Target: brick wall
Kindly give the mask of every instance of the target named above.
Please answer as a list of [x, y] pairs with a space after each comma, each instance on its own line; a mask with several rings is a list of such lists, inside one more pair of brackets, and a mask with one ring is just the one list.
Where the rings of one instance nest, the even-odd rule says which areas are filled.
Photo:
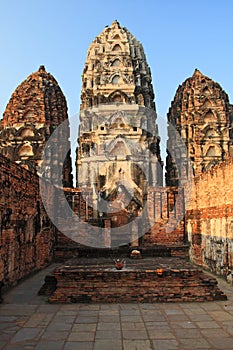
[[[56, 230], [56, 239], [55, 246], [54, 257], [56, 261], [63, 261], [77, 255], [80, 248], [84, 242], [95, 245], [95, 242], [89, 242], [88, 237], [93, 235], [89, 235], [88, 229], [92, 230], [92, 225], [86, 225], [85, 223], [93, 219], [92, 193], [92, 189], [86, 189], [85, 192], [81, 192], [81, 190], [77, 188], [65, 188], [64, 190], [65, 196], [63, 195], [63, 191], [57, 192], [56, 195], [60, 203], [58, 215], [58, 230]], [[64, 201], [68, 201], [71, 210], [65, 211]]]
[[188, 238], [191, 243], [190, 255], [193, 261], [210, 269], [220, 275], [231, 277], [231, 271], [233, 271], [233, 188], [232, 184], [233, 162], [233, 158], [228, 160], [216, 166], [196, 179], [193, 193], [193, 197], [187, 212], [186, 221], [186, 226]]
[[150, 224], [150, 229], [143, 239], [143, 244], [146, 245], [162, 244], [163, 245], [173, 245], [182, 244], [185, 242], [184, 223], [184, 200], [183, 193], [182, 189], [175, 187], [149, 187], [148, 190], [147, 202], [148, 204], [148, 216]]
[[0, 281], [3, 281], [4, 285], [13, 285], [20, 279], [34, 271], [44, 267], [53, 259], [54, 230], [42, 205], [39, 193], [39, 180], [37, 176], [1, 155], [0, 156], [0, 218], [1, 222], [0, 241]]
[[[66, 198], [77, 217], [78, 218], [71, 218], [69, 213], [59, 212], [59, 221], [61, 219], [64, 230], [57, 231], [55, 251], [55, 259], [59, 261], [71, 258], [79, 253], [79, 248], [83, 245], [94, 247], [116, 247], [123, 244], [130, 243], [135, 246], [139, 244], [145, 247], [151, 247], [159, 245], [174, 246], [181, 246], [185, 243], [184, 220], [184, 202], [183, 191], [176, 187], [149, 187], [147, 198], [147, 210], [143, 210], [142, 218], [134, 223], [139, 227], [133, 227], [134, 221], [131, 224], [118, 227], [117, 233], [114, 232], [114, 224], [110, 215], [109, 220], [106, 219], [102, 220], [94, 219], [94, 212], [92, 204], [92, 192], [90, 188], [83, 193], [78, 189], [65, 189], [65, 196], [61, 195], [59, 201], [60, 202]], [[75, 224], [75, 220], [79, 218], [84, 222], [90, 225], [77, 225], [77, 231], [68, 233], [68, 227], [70, 226], [69, 219]], [[92, 232], [94, 226], [106, 227], [105, 234], [101, 228], [98, 233], [96, 228], [96, 236]], [[120, 219], [124, 219], [123, 215], [120, 211], [118, 215]], [[178, 253], [183, 256], [187, 252], [182, 250]], [[133, 240], [134, 236], [133, 231], [135, 228], [137, 237]], [[73, 236], [77, 237], [74, 241], [69, 238]], [[141, 232], [145, 233], [141, 239]], [[110, 227], [106, 226], [107, 221]]]

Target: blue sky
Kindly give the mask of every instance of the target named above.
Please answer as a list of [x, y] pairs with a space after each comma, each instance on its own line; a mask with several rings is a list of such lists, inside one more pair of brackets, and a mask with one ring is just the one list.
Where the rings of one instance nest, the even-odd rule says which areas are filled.
[[[1, 50], [0, 63], [0, 74], [1, 78], [0, 91], [0, 114], [2, 115], [13, 91], [30, 73], [37, 70], [40, 65], [45, 65], [47, 71], [53, 74], [59, 83], [66, 97], [70, 116], [78, 112], [80, 102], [81, 76], [85, 61], [87, 49], [92, 40], [101, 32], [105, 25], [110, 25], [115, 18], [142, 42], [151, 69], [156, 100], [157, 111], [160, 116], [165, 117], [178, 85], [182, 83], [186, 78], [192, 75], [195, 68], [201, 69], [202, 73], [219, 82], [229, 96], [231, 102], [233, 102], [233, 22], [232, 18], [233, 10], [233, 0], [201, 0], [189, 1], [179, 0], [175, 1], [141, 0], [94, 1], [62, 0], [0, 0], [0, 46]], [[160, 125], [160, 133], [164, 134], [161, 129], [165, 129], [165, 125]]]

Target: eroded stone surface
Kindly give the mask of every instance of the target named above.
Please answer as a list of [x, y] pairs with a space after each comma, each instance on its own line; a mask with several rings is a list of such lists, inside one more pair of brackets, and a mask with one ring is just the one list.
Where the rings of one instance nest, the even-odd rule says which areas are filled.
[[164, 302], [220, 300], [226, 300], [224, 293], [218, 288], [216, 280], [206, 275], [199, 269], [183, 259], [173, 258], [148, 258], [139, 259], [126, 259], [126, 264], [120, 271], [115, 268], [114, 260], [101, 258], [95, 259], [76, 258], [69, 261], [65, 265], [58, 268], [54, 271], [54, 276], [57, 282], [57, 287], [55, 291], [49, 299], [50, 302], [70, 302], [72, 303], [89, 302]]
[[[0, 267], [0, 281], [3, 281], [4, 286], [13, 285], [19, 280], [36, 270], [43, 268], [52, 261], [55, 236], [54, 228], [51, 224], [42, 204], [39, 192], [39, 180], [37, 175], [21, 167], [15, 163], [1, 155], [0, 156], [0, 201], [1, 223]], [[49, 193], [52, 201], [53, 192]]]
[[141, 43], [125, 28], [115, 20], [110, 27], [106, 27], [95, 39], [90, 46], [88, 52], [82, 79], [81, 108], [80, 119], [79, 146], [77, 150], [77, 187], [83, 188], [92, 187], [93, 193], [94, 216], [105, 215], [111, 218], [113, 227], [117, 227], [128, 223], [132, 218], [140, 215], [144, 205], [147, 192], [147, 186], [162, 186], [162, 164], [160, 154], [158, 130], [156, 123], [156, 115], [151, 75]]
[[82, 80], [83, 81], [81, 98], [82, 100], [81, 109], [86, 109], [92, 106], [104, 103], [117, 102], [134, 103], [154, 109], [154, 97], [153, 88], [151, 82], [151, 73], [147, 63], [145, 54], [142, 45], [126, 28], [122, 26], [115, 20], [110, 27], [106, 26], [102, 32], [97, 36], [91, 44], [88, 50], [87, 57], [83, 73]]
[[[68, 118], [66, 100], [56, 80], [51, 74], [46, 72], [44, 66], [40, 66], [39, 70], [32, 74], [16, 88], [12, 95], [4, 113], [0, 128], [0, 152], [8, 158], [14, 161], [32, 171], [37, 171], [42, 161], [44, 148], [46, 143], [56, 127]], [[68, 155], [65, 162], [63, 173], [63, 180], [64, 186], [72, 187], [71, 166], [70, 153]], [[49, 168], [54, 167], [57, 157], [54, 152], [52, 163]], [[63, 142], [68, 143], [69, 131], [68, 129]]]
[[[168, 138], [167, 146], [169, 153], [167, 157], [166, 170], [167, 171], [166, 178], [167, 185], [177, 185], [185, 178], [189, 176], [189, 161], [190, 161], [193, 175], [197, 176], [209, 169], [215, 164], [222, 161], [232, 154], [232, 133], [230, 128], [233, 118], [233, 108], [226, 93], [217, 82], [215, 82], [196, 69], [192, 77], [186, 79], [184, 83], [178, 87], [175, 96], [168, 113], [168, 120], [170, 124], [168, 128]], [[181, 144], [179, 140], [179, 136], [183, 141], [183, 148]]]
[[187, 229], [188, 239], [192, 245], [190, 251], [192, 259], [197, 263], [206, 267], [218, 274], [226, 276], [232, 285], [233, 257], [233, 253], [232, 249], [233, 243], [233, 205], [232, 201], [233, 193], [232, 180], [233, 162], [231, 158], [226, 161], [218, 164], [213, 168], [201, 175], [195, 182], [192, 200], [187, 211]]

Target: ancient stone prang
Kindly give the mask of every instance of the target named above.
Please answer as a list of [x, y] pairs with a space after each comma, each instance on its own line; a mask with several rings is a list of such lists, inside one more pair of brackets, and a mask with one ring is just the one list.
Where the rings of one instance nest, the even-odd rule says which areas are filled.
[[[231, 127], [233, 119], [233, 108], [226, 93], [219, 84], [209, 78], [196, 69], [192, 77], [186, 79], [184, 83], [178, 87], [175, 96], [168, 113], [168, 121], [170, 124], [168, 128], [168, 137], [167, 148], [169, 152], [167, 157], [166, 166], [166, 183], [170, 186], [177, 186], [179, 182], [186, 176], [188, 176], [189, 162], [192, 166], [192, 175], [197, 176], [211, 168], [215, 164], [224, 160], [232, 153], [232, 134]], [[185, 150], [183, 153], [178, 138], [179, 136], [184, 143]]]
[[[82, 80], [80, 124], [77, 153], [77, 187], [84, 188], [92, 188], [93, 192], [96, 217], [100, 216], [107, 212], [116, 211], [121, 212], [121, 217], [125, 216], [124, 224], [130, 220], [125, 217], [132, 218], [142, 210], [147, 193], [147, 186], [162, 186], [162, 163], [160, 155], [159, 138], [156, 121], [157, 117], [155, 107], [151, 74], [142, 45], [126, 28], [120, 26], [115, 20], [110, 27], [106, 27], [95, 39], [89, 47]], [[119, 217], [114, 219], [111, 213], [112, 221], [118, 221]], [[111, 204], [106, 209], [106, 200]]]
[[[68, 119], [66, 100], [55, 78], [49, 73], [47, 73], [44, 66], [40, 66], [39, 70], [32, 74], [16, 88], [12, 95], [4, 113], [0, 128], [0, 152], [8, 158], [14, 161], [32, 171], [38, 171], [42, 161], [44, 148], [47, 141], [55, 129], [64, 121]], [[63, 171], [63, 184], [67, 187], [72, 187], [71, 164], [70, 156], [68, 153]], [[51, 169], [57, 160], [56, 149], [51, 164]], [[68, 134], [63, 142], [68, 142]]]

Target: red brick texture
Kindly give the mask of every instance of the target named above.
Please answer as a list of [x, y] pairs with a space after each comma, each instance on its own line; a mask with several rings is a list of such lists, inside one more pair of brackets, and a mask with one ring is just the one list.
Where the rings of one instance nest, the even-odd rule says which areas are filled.
[[184, 221], [184, 200], [183, 193], [182, 189], [175, 187], [149, 187], [148, 190], [147, 200], [148, 204], [148, 216], [151, 227], [147, 234], [143, 238], [143, 246], [160, 245], [169, 245], [167, 246], [183, 244], [185, 242]]
[[[138, 267], [127, 268], [119, 271], [112, 266], [108, 267], [100, 265], [100, 261], [93, 266], [90, 259], [87, 263], [87, 267], [83, 266], [63, 266], [55, 270], [54, 275], [53, 284], [56, 289], [48, 301], [57, 303], [94, 302], [127, 302], [166, 302], [199, 301], [225, 300], [226, 296], [218, 289], [216, 280], [206, 275], [199, 269], [191, 268], [187, 268], [183, 261], [183, 268], [170, 268], [156, 269], [154, 264], [150, 261], [150, 267], [145, 269]], [[79, 264], [78, 259], [75, 263]], [[46, 290], [44, 285], [42, 289]]]
[[233, 238], [233, 189], [232, 184], [233, 158], [228, 160], [216, 166], [196, 179], [195, 184], [192, 201], [188, 209], [186, 217], [186, 227], [189, 240], [191, 243], [191, 248], [190, 252], [192, 260], [197, 263], [209, 268], [216, 273], [221, 275], [230, 276], [233, 268], [233, 254], [232, 250]]
[[[4, 113], [3, 118], [0, 122], [0, 153], [10, 159], [15, 161], [31, 171], [38, 171], [44, 155], [43, 153], [46, 143], [58, 125], [68, 120], [67, 105], [65, 97], [55, 78], [45, 70], [44, 66], [40, 66], [39, 70], [31, 74], [16, 88], [11, 97]], [[59, 146], [49, 149], [50, 155], [48, 159], [53, 160], [53, 164], [49, 163], [51, 168], [49, 176], [52, 176], [56, 170], [59, 159], [56, 157], [62, 157], [62, 146], [69, 149], [70, 145], [68, 140], [69, 136], [69, 128], [64, 126], [60, 133]], [[63, 167], [63, 185], [72, 187], [71, 161], [70, 153], [64, 156], [65, 161]], [[53, 134], [53, 143], [55, 141]], [[48, 174], [48, 167], [46, 171]]]
[[[147, 210], [143, 211], [141, 220], [137, 220], [139, 240], [139, 244], [143, 247], [153, 247], [159, 245], [163, 245], [171, 247], [182, 247], [186, 241], [184, 229], [184, 201], [183, 192], [180, 188], [172, 187], [149, 187], [147, 198]], [[127, 242], [132, 245], [132, 224], [118, 227], [117, 234], [118, 239], [111, 228], [114, 228], [114, 223], [110, 215], [108, 219], [99, 220], [94, 218], [94, 213], [92, 205], [92, 192], [90, 188], [83, 193], [78, 189], [71, 189], [67, 188], [65, 191], [65, 197], [61, 196], [60, 202], [66, 198], [77, 217], [90, 225], [79, 226], [79, 229], [76, 235], [79, 239], [75, 242], [69, 238], [73, 234], [68, 235], [68, 230], [61, 232], [57, 232], [55, 255], [56, 260], [62, 261], [78, 254], [78, 250], [84, 241], [88, 234], [88, 229], [92, 230], [92, 225], [101, 227], [109, 230], [109, 237], [100, 229], [99, 234], [93, 235], [93, 240], [90, 242], [93, 247], [103, 246], [110, 247], [116, 247], [118, 242]], [[64, 216], [64, 212], [60, 212], [59, 216], [63, 223], [68, 222], [64, 226], [69, 228], [69, 215]], [[178, 255], [182, 256], [187, 255], [187, 250], [174, 249], [173, 255]], [[146, 233], [141, 238], [141, 230]], [[119, 217], [122, 218], [121, 212], [118, 212]]]
[[0, 249], [0, 280], [6, 285], [13, 285], [20, 279], [34, 271], [45, 267], [53, 259], [54, 230], [42, 205], [39, 193], [39, 180], [37, 176], [1, 155], [0, 156], [0, 208], [1, 218]]

